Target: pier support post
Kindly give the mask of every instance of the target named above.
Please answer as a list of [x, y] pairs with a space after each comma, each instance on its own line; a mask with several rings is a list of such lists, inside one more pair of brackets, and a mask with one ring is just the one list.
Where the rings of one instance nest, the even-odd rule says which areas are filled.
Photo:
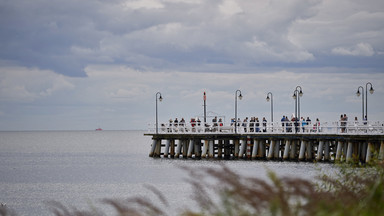
[[214, 156], [214, 140], [209, 140], [209, 155], [208, 153], [209, 158], [213, 158]]
[[305, 156], [305, 150], [306, 142], [305, 140], [301, 140], [300, 150], [299, 155], [299, 160], [304, 160]]
[[183, 158], [187, 158], [188, 152], [188, 144], [189, 144], [188, 140], [183, 140], [182, 152]]
[[208, 140], [204, 140], [204, 144], [202, 149], [202, 153], [201, 157], [206, 158], [207, 156], [208, 144]]
[[297, 160], [296, 155], [297, 144], [297, 140], [292, 140], [291, 142], [290, 159], [293, 160]]
[[329, 161], [330, 159], [330, 141], [325, 141], [324, 152], [324, 161]]
[[155, 154], [154, 152], [154, 157], [160, 157], [161, 155], [161, 141], [163, 140], [159, 139], [158, 139], [156, 143]]
[[258, 149], [259, 145], [259, 140], [255, 139], [254, 140], [254, 144], [252, 152], [252, 159], [256, 159], [258, 151], [259, 147]]
[[149, 155], [149, 157], [153, 157], [154, 155], [155, 150], [157, 141], [155, 140], [157, 139], [153, 139], [150, 152]]
[[280, 159], [280, 150], [281, 140], [277, 140], [275, 143], [274, 150], [274, 154], [273, 152], [274, 156], [275, 161], [276, 160]]
[[181, 149], [183, 144], [183, 140], [179, 139], [177, 144], [175, 156], [177, 158], [179, 158], [181, 153]]
[[316, 161], [321, 161], [323, 156], [323, 150], [324, 142], [323, 140], [319, 140], [319, 142], [317, 152]]
[[340, 161], [342, 152], [343, 144], [343, 142], [342, 141], [338, 141], [336, 153], [336, 157], [335, 159], [336, 161]]
[[197, 139], [194, 144], [196, 146], [194, 147], [195, 153], [195, 158], [201, 158], [201, 140], [199, 139]]
[[174, 158], [175, 154], [175, 139], [172, 139], [170, 145], [171, 146], [170, 153], [171, 158]]
[[270, 139], [270, 144], [268, 152], [268, 158], [267, 156], [268, 160], [269, 160], [273, 158], [273, 152], [275, 148], [276, 141], [272, 139], [271, 141]]
[[251, 157], [252, 145], [253, 144], [251, 140], [251, 137], [249, 136], [247, 136], [247, 152], [246, 154], [248, 159], [252, 158]]
[[346, 161], [347, 150], [348, 148], [348, 143], [346, 142], [344, 142], [343, 147], [342, 160], [345, 161]]
[[306, 157], [307, 161], [311, 161], [313, 157], [313, 141], [311, 140], [309, 140], [306, 145]]
[[234, 148], [235, 158], [238, 158], [239, 156], [239, 141], [240, 140], [236, 139], [234, 141]]
[[346, 158], [346, 162], [352, 162], [352, 158], [353, 160], [352, 156], [353, 148], [353, 144], [350, 140], [348, 143]]
[[217, 156], [220, 160], [222, 158], [223, 146], [224, 140], [218, 140]]
[[168, 158], [169, 151], [170, 145], [170, 141], [171, 140], [167, 139], [165, 145], [164, 158]]
[[224, 139], [224, 159], [229, 159], [230, 157], [231, 152], [230, 149], [230, 140], [226, 139], [225, 141]]
[[283, 160], [285, 160], [289, 159], [289, 153], [291, 141], [288, 139], [285, 140], [285, 145], [283, 157]]
[[241, 138], [240, 143], [239, 158], [243, 158], [243, 157], [245, 150], [247, 143], [246, 145], [246, 140], [242, 139]]
[[360, 160], [363, 162], [367, 161], [366, 160], [367, 150], [367, 144], [366, 142], [362, 142], [361, 144], [360, 142], [361, 147], [360, 151], [361, 149], [360, 156], [361, 156]]
[[371, 161], [371, 157], [374, 150], [374, 147], [372, 143], [370, 142], [368, 142], [368, 145], [366, 155], [366, 163], [369, 163]]
[[259, 143], [259, 156], [264, 159], [266, 158], [266, 146], [265, 148], [266, 144], [266, 140], [260, 140]]
[[194, 145], [194, 141], [192, 138], [189, 142], [188, 151], [187, 157], [190, 158], [192, 158], [193, 151]]
[[379, 160], [384, 160], [384, 140], [381, 140], [380, 148], [379, 153]]

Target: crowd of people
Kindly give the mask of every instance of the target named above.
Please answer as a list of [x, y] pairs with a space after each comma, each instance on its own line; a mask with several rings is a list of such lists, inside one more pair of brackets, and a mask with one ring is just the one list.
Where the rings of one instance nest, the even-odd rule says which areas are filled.
[[[305, 117], [296, 118], [293, 114], [290, 119], [284, 114], [280, 121], [281, 123], [282, 132], [293, 132], [294, 129], [297, 132], [301, 131], [303, 132], [310, 131], [321, 132], [320, 121], [318, 117], [314, 123], [309, 117], [303, 118]], [[232, 118], [230, 124], [232, 129], [236, 124], [239, 129], [237, 130], [242, 130], [245, 132], [267, 132], [273, 125], [269, 124], [264, 116], [260, 121], [258, 117], [250, 117], [252, 118], [245, 117], [244, 120]], [[199, 117], [189, 119], [190, 120], [188, 125], [183, 117], [179, 121], [178, 118], [170, 119], [168, 124], [161, 124], [162, 129], [163, 131], [167, 130], [169, 132], [181, 130], [189, 131], [188, 130], [196, 131], [196, 128], [203, 128], [204, 121], [203, 123]], [[215, 117], [209, 122], [205, 122], [205, 131], [214, 131], [221, 130], [221, 128], [225, 126], [222, 118]], [[346, 114], [341, 114], [339, 122], [339, 126], [342, 133], [346, 132], [347, 128], [348, 118]], [[359, 124], [357, 116], [355, 117], [353, 122], [356, 127]], [[367, 124], [366, 117], [362, 120], [363, 124]]]

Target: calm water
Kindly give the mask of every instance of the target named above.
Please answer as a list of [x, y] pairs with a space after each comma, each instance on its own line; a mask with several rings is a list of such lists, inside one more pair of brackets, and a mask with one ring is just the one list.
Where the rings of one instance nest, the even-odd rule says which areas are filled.
[[149, 196], [156, 204], [157, 200], [145, 186], [149, 184], [154, 186], [166, 196], [171, 207], [169, 214], [174, 214], [181, 208], [186, 206], [191, 208], [195, 207], [191, 198], [191, 186], [184, 180], [190, 176], [178, 166], [181, 165], [193, 168], [210, 167], [225, 165], [242, 174], [266, 178], [266, 168], [273, 170], [279, 175], [312, 178], [318, 174], [317, 168], [329, 169], [333, 166], [329, 164], [322, 164], [282, 162], [248, 161], [189, 160], [155, 159], [148, 157], [152, 138], [143, 136], [144, 131], [65, 131], [63, 132], [0, 132], [0, 202], [15, 210], [18, 215], [53, 215], [47, 202], [53, 200], [58, 201], [66, 206], [89, 210], [94, 206], [108, 213], [114, 211], [100, 201], [104, 198], [126, 198], [132, 196]]

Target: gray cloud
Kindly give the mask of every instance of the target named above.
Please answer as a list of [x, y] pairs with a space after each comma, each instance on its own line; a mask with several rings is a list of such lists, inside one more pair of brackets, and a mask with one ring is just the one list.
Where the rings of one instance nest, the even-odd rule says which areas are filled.
[[[1, 1], [0, 6], [0, 59], [13, 62], [18, 65], [51, 70], [71, 76], [85, 76], [84, 69], [89, 64], [124, 64], [135, 68], [180, 69], [194, 68], [201, 71], [205, 68], [212, 70], [211, 64], [235, 65], [241, 68], [268, 65], [279, 67], [293, 65], [311, 66], [319, 59], [334, 58], [334, 53], [355, 56], [376, 56], [369, 48], [363, 53], [360, 44], [369, 45], [378, 53], [384, 52], [383, 33], [384, 13], [381, 1], [351, 1], [347, 0], [334, 2], [315, 0], [309, 1], [299, 0], [282, 2], [273, 0], [258, 1], [236, 0], [195, 1], [169, 0], [159, 1], [145, 0], [125, 1], [121, 0], [107, 1], [63, 1], [59, 0], [51, 1], [44, 0], [38, 1], [16, 0], [18, 1]], [[345, 67], [351, 66], [347, 58], [341, 64]], [[374, 60], [383, 63], [382, 54]], [[325, 62], [319, 61], [324, 67]], [[367, 59], [358, 59], [363, 62]]]

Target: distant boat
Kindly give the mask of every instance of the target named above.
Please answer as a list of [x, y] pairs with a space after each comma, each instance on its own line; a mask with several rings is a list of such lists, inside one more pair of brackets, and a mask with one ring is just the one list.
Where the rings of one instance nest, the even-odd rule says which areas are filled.
[[96, 131], [102, 131], [103, 129], [99, 127], [99, 128], [96, 129]]

